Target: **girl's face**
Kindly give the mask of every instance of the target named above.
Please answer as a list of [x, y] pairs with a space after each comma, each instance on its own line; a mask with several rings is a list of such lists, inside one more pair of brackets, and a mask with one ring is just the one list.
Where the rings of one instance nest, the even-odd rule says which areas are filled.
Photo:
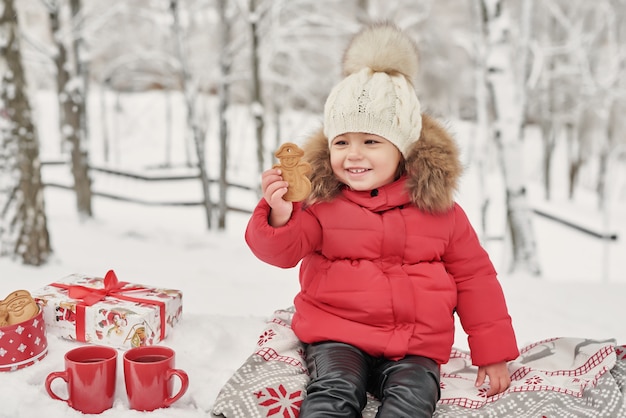
[[354, 190], [361, 191], [371, 190], [393, 182], [396, 178], [398, 166], [403, 157], [397, 147], [384, 138], [374, 134], [358, 133], [349, 132], [336, 137], [330, 145], [330, 161], [335, 176], [342, 182]]

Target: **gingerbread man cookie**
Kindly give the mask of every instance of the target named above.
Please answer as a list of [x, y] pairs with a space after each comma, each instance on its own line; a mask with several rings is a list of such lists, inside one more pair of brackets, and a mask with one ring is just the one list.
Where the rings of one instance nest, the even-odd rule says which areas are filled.
[[7, 323], [4, 325], [13, 325], [35, 317], [39, 311], [39, 307], [28, 291], [24, 290], [17, 290], [8, 295], [4, 300], [0, 301], [0, 323], [5, 322]]
[[287, 193], [283, 197], [286, 201], [298, 202], [303, 200], [311, 193], [311, 183], [307, 176], [311, 169], [311, 165], [300, 160], [304, 155], [304, 151], [295, 144], [287, 142], [282, 145], [274, 154], [279, 161], [279, 164], [276, 164], [272, 167], [281, 169], [283, 179], [289, 184]]

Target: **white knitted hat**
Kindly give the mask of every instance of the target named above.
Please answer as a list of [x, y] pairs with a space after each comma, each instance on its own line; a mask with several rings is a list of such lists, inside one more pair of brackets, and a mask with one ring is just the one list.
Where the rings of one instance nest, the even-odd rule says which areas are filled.
[[379, 135], [393, 143], [404, 155], [410, 145], [419, 139], [422, 124], [420, 104], [413, 86], [413, 78], [418, 72], [418, 58], [414, 43], [406, 34], [396, 27], [387, 23], [369, 26], [355, 36], [344, 53], [343, 71], [346, 77], [333, 88], [327, 99], [324, 110], [324, 133], [331, 142], [338, 135], [350, 132], [361, 132]]

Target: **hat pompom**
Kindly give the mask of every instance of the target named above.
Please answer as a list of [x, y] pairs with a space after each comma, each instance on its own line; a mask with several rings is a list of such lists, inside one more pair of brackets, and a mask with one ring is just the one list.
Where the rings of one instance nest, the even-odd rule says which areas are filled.
[[391, 75], [399, 73], [406, 77], [409, 82], [414, 85], [414, 79], [418, 72], [419, 65], [416, 46], [408, 36], [396, 26], [390, 23], [379, 23], [367, 27], [355, 36], [345, 52], [343, 62], [343, 72], [345, 76], [356, 73], [364, 68], [368, 68], [375, 72], [384, 72]]

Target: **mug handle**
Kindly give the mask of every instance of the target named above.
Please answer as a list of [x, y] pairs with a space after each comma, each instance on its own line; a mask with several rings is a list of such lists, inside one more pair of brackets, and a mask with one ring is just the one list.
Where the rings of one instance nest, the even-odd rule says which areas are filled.
[[181, 382], [181, 387], [177, 394], [171, 397], [166, 398], [164, 401], [165, 406], [169, 406], [175, 402], [183, 396], [186, 392], [188, 388], [189, 382], [188, 376], [186, 372], [182, 370], [178, 369], [167, 369], [167, 381], [174, 376], [178, 376]]
[[67, 385], [68, 381], [68, 371], [63, 371], [61, 372], [54, 372], [49, 374], [46, 379], [45, 383], [45, 387], [47, 392], [51, 398], [62, 401], [69, 402], [69, 399], [64, 399], [55, 394], [51, 388], [52, 381], [58, 378], [63, 379]]

